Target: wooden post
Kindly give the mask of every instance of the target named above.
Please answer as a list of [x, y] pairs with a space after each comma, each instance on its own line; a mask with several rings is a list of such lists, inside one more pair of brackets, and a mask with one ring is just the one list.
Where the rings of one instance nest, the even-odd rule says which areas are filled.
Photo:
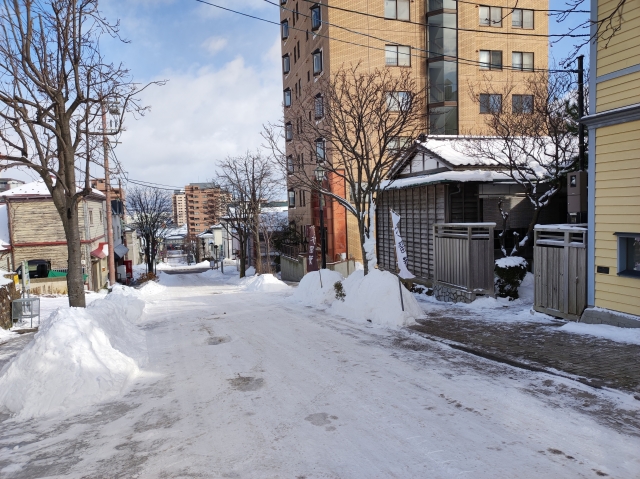
[[105, 185], [107, 231], [106, 232], [108, 247], [108, 275], [110, 287], [114, 285], [116, 281], [115, 262], [114, 251], [112, 211], [111, 202], [109, 163], [109, 141], [106, 134], [107, 126], [107, 122], [104, 101], [101, 103], [102, 113], [103, 141], [104, 157]]

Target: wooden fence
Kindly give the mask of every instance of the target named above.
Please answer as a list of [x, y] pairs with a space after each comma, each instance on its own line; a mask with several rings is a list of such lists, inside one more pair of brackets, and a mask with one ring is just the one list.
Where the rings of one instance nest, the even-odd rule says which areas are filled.
[[434, 283], [455, 287], [468, 293], [494, 295], [494, 233], [495, 223], [442, 223], [434, 225], [433, 232], [434, 256]]
[[579, 319], [586, 306], [586, 249], [587, 227], [580, 225], [537, 225], [534, 231], [534, 273], [535, 279], [534, 290], [534, 310], [562, 318], [573, 320]]

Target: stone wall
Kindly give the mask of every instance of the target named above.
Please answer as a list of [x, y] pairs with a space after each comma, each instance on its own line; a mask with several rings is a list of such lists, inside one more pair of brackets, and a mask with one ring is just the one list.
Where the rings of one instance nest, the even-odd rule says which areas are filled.
[[459, 303], [457, 302], [466, 303], [472, 303], [476, 298], [476, 294], [459, 289], [452, 286], [446, 285], [438, 282], [434, 282], [433, 287], [433, 292], [436, 299], [440, 301]]
[[0, 287], [0, 328], [8, 329], [12, 326], [11, 317], [11, 300], [20, 298], [20, 294], [16, 290], [14, 282], [1, 286]]

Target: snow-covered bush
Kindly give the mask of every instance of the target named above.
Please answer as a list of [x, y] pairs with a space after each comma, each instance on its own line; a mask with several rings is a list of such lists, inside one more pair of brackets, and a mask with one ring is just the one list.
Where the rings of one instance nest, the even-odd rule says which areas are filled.
[[527, 272], [527, 262], [523, 257], [512, 256], [499, 259], [495, 261], [495, 274], [496, 276], [495, 283], [497, 291], [497, 296], [507, 298], [510, 300], [518, 299], [519, 296], [518, 289]]

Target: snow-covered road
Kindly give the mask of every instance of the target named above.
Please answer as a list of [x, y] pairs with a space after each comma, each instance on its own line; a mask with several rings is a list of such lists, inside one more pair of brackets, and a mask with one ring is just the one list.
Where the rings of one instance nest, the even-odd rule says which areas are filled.
[[353, 323], [288, 301], [288, 293], [250, 293], [214, 279], [204, 281], [196, 275], [175, 275], [167, 288], [149, 299], [141, 326], [146, 332], [149, 362], [122, 398], [74, 415], [22, 421], [4, 416], [0, 428], [0, 477], [175, 478], [191, 477], [232, 478], [507, 478], [640, 477], [640, 431], [637, 427], [640, 402], [627, 395], [593, 389], [568, 380], [496, 364], [424, 339], [409, 331], [384, 329]]

